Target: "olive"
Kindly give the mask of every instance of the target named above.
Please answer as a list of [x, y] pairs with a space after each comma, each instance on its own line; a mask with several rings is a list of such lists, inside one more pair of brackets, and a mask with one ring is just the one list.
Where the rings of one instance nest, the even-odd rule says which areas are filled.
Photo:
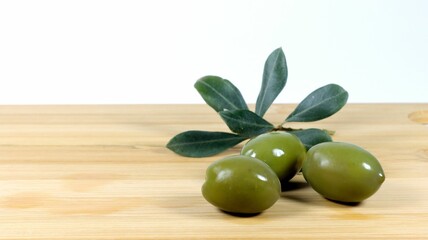
[[306, 149], [299, 139], [295, 136], [286, 132], [268, 132], [260, 135], [252, 139], [245, 144], [241, 151], [241, 155], [250, 156], [262, 160], [271, 167], [281, 181], [288, 181], [299, 172], [306, 157]]
[[307, 158], [303, 165], [302, 171], [305, 179], [314, 190], [326, 198], [332, 200], [340, 202], [355, 203], [361, 202], [374, 194], [385, 180], [385, 176], [382, 168], [379, 162], [372, 154], [360, 147], [352, 144], [340, 142], [326, 142], [316, 145], [309, 149]]
[[213, 162], [207, 169], [205, 182], [202, 187], [202, 195], [208, 202], [222, 210], [232, 213], [252, 214], [259, 213], [271, 207], [280, 197], [281, 187], [279, 180], [275, 174], [268, 165], [257, 159], [246, 156], [234, 155]]

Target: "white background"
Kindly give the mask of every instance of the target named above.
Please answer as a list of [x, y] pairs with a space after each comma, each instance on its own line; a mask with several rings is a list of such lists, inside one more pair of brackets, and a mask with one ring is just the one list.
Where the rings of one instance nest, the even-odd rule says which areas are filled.
[[202, 99], [193, 87], [194, 81], [205, 75], [217, 75], [230, 80], [240, 89], [247, 102], [255, 103], [260, 86], [264, 62], [269, 53], [282, 46], [288, 62], [289, 76], [286, 87], [276, 101], [277, 103], [298, 102], [314, 89], [331, 82], [342, 85], [350, 94], [349, 102], [428, 102], [428, 1], [420, 0], [258, 0], [212, 0], [94, 1], [86, 0], [59, 1], [0, 1], [0, 104], [120, 103], [203, 103]]

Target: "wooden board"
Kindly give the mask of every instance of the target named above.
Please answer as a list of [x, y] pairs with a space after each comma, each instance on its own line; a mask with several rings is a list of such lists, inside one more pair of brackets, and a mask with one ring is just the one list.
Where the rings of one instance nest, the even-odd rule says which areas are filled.
[[[240, 146], [214, 157], [195, 159], [178, 156], [164, 147], [169, 139], [180, 132], [192, 129], [227, 131], [226, 127], [218, 116], [207, 105], [170, 105], [0, 106], [0, 239], [245, 239], [428, 239], [428, 126], [424, 126], [428, 118], [428, 104], [348, 104], [342, 111], [329, 119], [313, 123], [295, 124], [294, 127], [316, 127], [336, 130], [335, 140], [355, 143], [367, 149], [377, 156], [384, 168], [387, 180], [375, 195], [358, 206], [345, 206], [325, 200], [304, 183], [302, 176], [297, 176], [292, 180], [297, 188], [284, 192], [280, 200], [270, 209], [259, 215], [247, 218], [231, 216], [219, 211], [204, 200], [200, 191], [204, 178], [205, 170], [210, 163], [224, 156], [238, 153]], [[274, 105], [265, 117], [273, 123], [280, 123], [295, 105]]]

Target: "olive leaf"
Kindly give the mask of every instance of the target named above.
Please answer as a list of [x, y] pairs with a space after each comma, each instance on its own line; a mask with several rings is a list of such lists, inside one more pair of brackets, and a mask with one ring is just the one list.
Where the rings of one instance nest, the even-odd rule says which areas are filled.
[[286, 119], [285, 122], [306, 122], [315, 121], [323, 119], [332, 115], [338, 111], [346, 104], [348, 97], [348, 92], [340, 86], [336, 84], [329, 84], [320, 88], [319, 88], [308, 95], [296, 108]]
[[310, 129], [296, 130], [288, 131], [288, 132], [298, 137], [305, 147], [307, 151], [308, 150], [313, 146], [323, 142], [331, 142], [332, 140], [331, 136], [324, 130], [319, 129], [315, 128], [308, 128]]
[[263, 74], [262, 85], [256, 103], [255, 112], [250, 111], [240, 91], [229, 81], [217, 76], [206, 76], [199, 79], [194, 86], [208, 105], [218, 112], [220, 116], [233, 133], [193, 130], [180, 133], [173, 137], [167, 144], [167, 148], [180, 155], [190, 157], [204, 157], [214, 155], [234, 146], [246, 139], [271, 131], [287, 131], [298, 137], [304, 145], [307, 150], [318, 143], [332, 141], [326, 130], [312, 128], [306, 129], [295, 129], [284, 127], [287, 122], [306, 122], [320, 120], [330, 116], [340, 110], [347, 102], [348, 94], [343, 88], [335, 84], [329, 84], [310, 93], [280, 125], [275, 127], [262, 117], [285, 86], [288, 74], [286, 59], [282, 48], [278, 48], [271, 53], [265, 62]]
[[251, 137], [270, 131], [274, 128], [274, 126], [258, 115], [251, 111], [247, 110], [233, 110], [231, 111], [223, 111], [219, 112], [221, 117], [230, 129], [233, 132], [238, 134], [242, 136]]
[[229, 81], [220, 77], [216, 76], [206, 76], [199, 79], [194, 85], [194, 86], [208, 105], [212, 107], [216, 112], [226, 110], [248, 109], [247, 105], [242, 95], [238, 89]]
[[262, 85], [256, 102], [256, 106], [255, 113], [262, 117], [263, 117], [266, 112], [276, 98], [285, 86], [287, 80], [288, 72], [285, 56], [282, 48], [278, 48], [271, 53], [265, 62], [263, 76]]
[[248, 138], [231, 133], [221, 132], [212, 132], [204, 131], [192, 130], [190, 131], [182, 132], [171, 139], [167, 144], [167, 148], [171, 150], [180, 155], [190, 157], [205, 157], [214, 155], [236, 145], [241, 142]]

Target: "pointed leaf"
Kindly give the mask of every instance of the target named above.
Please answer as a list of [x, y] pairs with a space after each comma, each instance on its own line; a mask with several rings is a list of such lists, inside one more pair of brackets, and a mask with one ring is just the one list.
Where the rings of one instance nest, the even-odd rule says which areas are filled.
[[285, 122], [306, 122], [315, 121], [323, 119], [332, 115], [338, 111], [346, 104], [348, 97], [348, 93], [340, 86], [336, 84], [329, 84], [314, 91], [307, 96], [287, 118]]
[[330, 142], [333, 140], [330, 136], [326, 131], [319, 129], [313, 128], [309, 128], [311, 129], [298, 130], [290, 131], [288, 132], [296, 136], [297, 136], [304, 145], [306, 149], [307, 150], [308, 150], [313, 146], [320, 143], [325, 142]]
[[254, 113], [248, 110], [234, 110], [232, 111], [223, 111], [219, 112], [220, 115], [226, 124], [227, 124], [231, 131], [236, 133], [242, 136], [250, 137], [258, 135], [270, 131], [275, 127], [273, 125], [265, 120], [261, 117]]
[[212, 107], [216, 112], [227, 110], [248, 109], [247, 105], [244, 100], [242, 95], [238, 89], [229, 81], [225, 79], [221, 78], [217, 76], [205, 76], [200, 79], [196, 82], [194, 86], [208, 105]]
[[234, 146], [246, 139], [245, 137], [239, 136], [235, 134], [228, 133], [222, 132], [218, 132], [198, 131], [192, 130], [194, 131], [187, 131], [179, 134], [174, 137], [168, 142], [167, 147], [171, 150], [180, 155], [190, 157], [205, 157], [214, 155]]
[[256, 104], [256, 108], [255, 113], [260, 116], [264, 116], [264, 115], [275, 99], [283, 89], [287, 81], [288, 71], [285, 56], [282, 48], [278, 48], [271, 53], [265, 62], [261, 89], [258, 96]]

